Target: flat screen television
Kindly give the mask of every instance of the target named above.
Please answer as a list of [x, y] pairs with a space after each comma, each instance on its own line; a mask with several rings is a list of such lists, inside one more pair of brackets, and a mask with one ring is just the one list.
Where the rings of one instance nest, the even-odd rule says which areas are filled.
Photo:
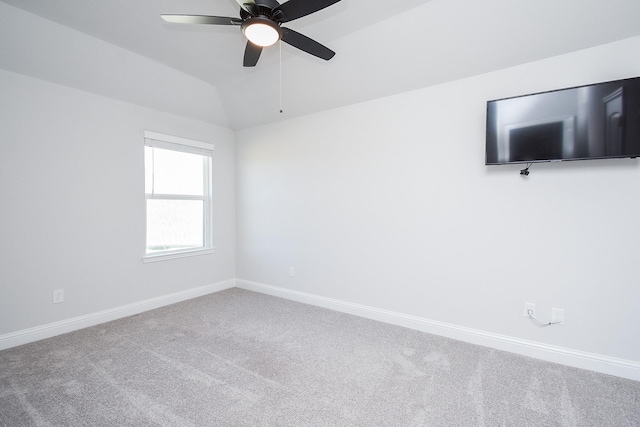
[[632, 157], [640, 156], [640, 77], [632, 78], [488, 101], [487, 106], [486, 141], [486, 165]]

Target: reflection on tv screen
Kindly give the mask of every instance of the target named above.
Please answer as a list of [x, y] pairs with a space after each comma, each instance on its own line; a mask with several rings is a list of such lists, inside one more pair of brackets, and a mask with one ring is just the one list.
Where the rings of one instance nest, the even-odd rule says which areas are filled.
[[525, 163], [533, 162], [640, 156], [640, 77], [491, 101], [487, 105], [486, 164]]

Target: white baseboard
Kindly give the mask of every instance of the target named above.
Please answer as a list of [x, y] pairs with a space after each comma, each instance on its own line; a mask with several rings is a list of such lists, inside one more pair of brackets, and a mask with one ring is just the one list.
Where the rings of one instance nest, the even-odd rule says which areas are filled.
[[615, 358], [603, 355], [585, 352], [512, 337], [427, 319], [405, 314], [362, 305], [240, 279], [230, 279], [221, 282], [154, 298], [106, 310], [6, 334], [0, 336], [0, 350], [6, 349], [144, 312], [150, 310], [234, 287], [245, 289], [354, 315], [475, 344], [569, 366], [640, 381], [640, 362]]
[[607, 356], [570, 349], [512, 337], [446, 323], [348, 302], [240, 279], [236, 279], [236, 286], [240, 288], [283, 298], [396, 325], [479, 345], [535, 358], [546, 361], [616, 376], [633, 380], [640, 381], [640, 362], [615, 358]]
[[48, 338], [62, 334], [140, 313], [197, 297], [235, 287], [235, 278], [224, 281], [162, 296], [149, 299], [126, 305], [60, 321], [23, 330], [3, 335], [0, 335], [0, 350], [9, 348]]

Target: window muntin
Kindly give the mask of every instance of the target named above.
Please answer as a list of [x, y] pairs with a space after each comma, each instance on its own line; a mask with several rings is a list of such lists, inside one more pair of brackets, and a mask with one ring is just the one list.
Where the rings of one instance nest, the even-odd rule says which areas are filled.
[[145, 132], [145, 184], [146, 206], [146, 234], [145, 257], [195, 253], [213, 249], [212, 240], [212, 224], [211, 169], [213, 145], [149, 132]]

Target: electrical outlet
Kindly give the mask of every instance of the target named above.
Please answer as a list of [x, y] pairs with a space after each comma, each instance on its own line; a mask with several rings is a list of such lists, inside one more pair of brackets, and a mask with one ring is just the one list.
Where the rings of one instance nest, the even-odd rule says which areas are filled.
[[53, 290], [53, 303], [55, 304], [64, 302], [64, 289]]
[[536, 305], [533, 303], [526, 303], [524, 304], [523, 313], [523, 317], [531, 317], [535, 318], [536, 316]]
[[289, 276], [290, 278], [294, 278], [295, 276], [295, 271], [294, 267], [289, 267]]
[[551, 313], [551, 318], [550, 322], [553, 324], [564, 325], [564, 310], [559, 308], [552, 308]]

